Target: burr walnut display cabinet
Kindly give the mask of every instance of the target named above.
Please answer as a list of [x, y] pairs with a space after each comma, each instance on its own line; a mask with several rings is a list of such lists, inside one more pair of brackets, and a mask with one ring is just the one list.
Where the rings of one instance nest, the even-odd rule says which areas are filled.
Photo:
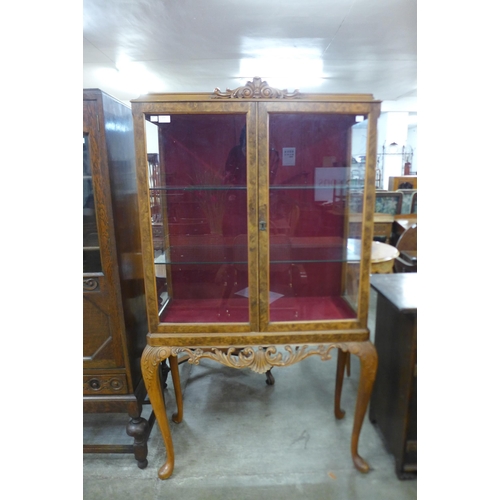
[[84, 452], [133, 452], [140, 468], [147, 466], [147, 442], [152, 422], [141, 417], [143, 403], [147, 394], [141, 377], [140, 358], [146, 342], [147, 326], [144, 285], [141, 256], [132, 114], [131, 109], [98, 89], [83, 90], [83, 406], [84, 412], [128, 413], [130, 419], [124, 431], [135, 439], [130, 445], [84, 444]]
[[[341, 419], [340, 390], [347, 352], [360, 357], [360, 379], [351, 442], [351, 453], [356, 468], [366, 473], [370, 467], [358, 453], [358, 442], [377, 367], [377, 356], [367, 326], [370, 263], [375, 189], [376, 126], [381, 104], [369, 95], [315, 95], [272, 88], [258, 77], [240, 88], [208, 93], [150, 94], [132, 100], [140, 210], [140, 220], [149, 333], [142, 359], [143, 376], [166, 447], [167, 459], [159, 471], [159, 478], [169, 478], [174, 468], [174, 450], [158, 373], [162, 361], [169, 358], [176, 390], [177, 410], [172, 419], [182, 421], [182, 400], [177, 371], [179, 358], [195, 364], [205, 357], [231, 367], [265, 373], [274, 367], [287, 366], [314, 355], [323, 360], [331, 359], [332, 349], [338, 348], [337, 387], [334, 402], [336, 416]], [[354, 154], [367, 155], [364, 179], [351, 183], [351, 161]], [[361, 214], [361, 232], [348, 234], [353, 207]]]

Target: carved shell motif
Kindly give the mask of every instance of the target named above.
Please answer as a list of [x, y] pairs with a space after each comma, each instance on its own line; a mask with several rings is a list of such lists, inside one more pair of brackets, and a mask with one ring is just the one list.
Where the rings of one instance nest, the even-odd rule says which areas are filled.
[[233, 90], [226, 88], [226, 92], [222, 92], [219, 88], [215, 88], [214, 93], [214, 98], [252, 98], [256, 99], [261, 98], [297, 98], [300, 94], [298, 90], [296, 90], [290, 94], [287, 89], [281, 90], [271, 87], [259, 77], [254, 77], [252, 82], [247, 81], [246, 85], [237, 88]]
[[214, 347], [199, 348], [179, 347], [156, 347], [147, 345], [142, 356], [143, 375], [146, 383], [150, 382], [161, 362], [170, 356], [186, 355], [187, 361], [191, 364], [198, 365], [202, 358], [211, 359], [229, 367], [239, 369], [248, 368], [255, 372], [263, 374], [273, 367], [279, 367], [290, 366], [311, 356], [319, 356], [322, 361], [331, 359], [331, 351], [336, 348], [345, 352], [349, 352], [367, 360], [366, 370], [374, 376], [376, 371], [377, 363], [376, 351], [370, 341], [364, 342], [344, 342], [322, 345], [312, 348], [306, 344], [294, 347], [289, 345], [280, 346], [282, 351], [277, 346], [239, 347], [218, 348]]
[[256, 349], [250, 346], [242, 348], [230, 347], [226, 349], [219, 349], [215, 348], [207, 349], [192, 349], [181, 347], [176, 347], [172, 348], [172, 354], [177, 355], [182, 353], [187, 354], [187, 361], [192, 364], [199, 364], [200, 359], [204, 358], [211, 359], [229, 367], [240, 369], [248, 368], [255, 372], [262, 374], [266, 372], [273, 367], [280, 367], [292, 365], [312, 355], [319, 355], [322, 360], [331, 359], [330, 352], [333, 348], [341, 346], [332, 344], [328, 346], [321, 345], [316, 349], [310, 350], [306, 344], [296, 348], [287, 345], [283, 347], [287, 354], [278, 351], [277, 346], [272, 346], [264, 347], [260, 346]]

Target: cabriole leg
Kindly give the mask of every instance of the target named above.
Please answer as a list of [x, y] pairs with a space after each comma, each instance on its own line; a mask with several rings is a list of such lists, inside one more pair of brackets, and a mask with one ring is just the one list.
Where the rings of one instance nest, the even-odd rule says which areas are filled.
[[338, 353], [337, 359], [336, 382], [335, 386], [334, 409], [334, 414], [337, 419], [341, 419], [345, 416], [345, 411], [341, 409], [340, 405], [344, 374], [346, 362], [346, 358], [347, 358], [349, 354], [340, 349], [337, 349]]
[[362, 472], [367, 472], [371, 469], [368, 464], [358, 453], [358, 448], [359, 436], [371, 395], [376, 373], [378, 361], [377, 353], [373, 344], [370, 341], [347, 343], [347, 350], [360, 358], [360, 377], [354, 419], [353, 429], [351, 443], [351, 452], [354, 464], [357, 469]]
[[155, 347], [147, 345], [144, 350], [141, 361], [142, 374], [152, 407], [155, 414], [158, 426], [161, 432], [166, 449], [166, 463], [158, 470], [158, 477], [161, 479], [167, 479], [172, 474], [174, 467], [174, 450], [166, 410], [163, 394], [160, 374], [159, 371], [161, 362], [170, 356], [170, 349], [163, 347]]
[[170, 356], [169, 361], [174, 389], [175, 396], [177, 407], [177, 412], [173, 414], [172, 420], [176, 423], [181, 423], [183, 419], [183, 402], [178, 364], [178, 360], [177, 356]]

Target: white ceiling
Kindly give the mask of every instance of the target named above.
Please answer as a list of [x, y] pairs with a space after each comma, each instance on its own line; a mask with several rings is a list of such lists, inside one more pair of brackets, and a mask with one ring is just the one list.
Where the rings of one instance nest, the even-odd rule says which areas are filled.
[[254, 0], [250, 1], [216, 0], [83, 0], [83, 88], [98, 88], [126, 102], [145, 92], [212, 92], [215, 87], [235, 89], [257, 75], [274, 87], [305, 92], [370, 93], [389, 107], [416, 112], [417, 68], [417, 0]]

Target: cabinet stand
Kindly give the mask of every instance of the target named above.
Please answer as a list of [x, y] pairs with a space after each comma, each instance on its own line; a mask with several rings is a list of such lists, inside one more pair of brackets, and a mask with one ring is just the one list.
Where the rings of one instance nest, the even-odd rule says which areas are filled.
[[[215, 348], [196, 348], [146, 345], [141, 361], [143, 377], [166, 449], [166, 462], [159, 470], [158, 475], [160, 479], [167, 479], [172, 474], [174, 467], [174, 449], [159, 374], [159, 368], [164, 360], [168, 358], [171, 367], [177, 406], [177, 411], [173, 416], [173, 422], [180, 423], [183, 417], [183, 406], [177, 357], [181, 353], [187, 355], [189, 363], [196, 364], [203, 358], [211, 359], [229, 367], [240, 369], [247, 368], [262, 374], [275, 367], [289, 366], [317, 354], [322, 361], [331, 359], [330, 350], [337, 348], [339, 352], [337, 371], [337, 385], [335, 393], [335, 417], [341, 419], [345, 413], [340, 407], [343, 371], [344, 371], [347, 352], [359, 356], [361, 368], [351, 441], [351, 454], [355, 467], [362, 472], [367, 472], [371, 469], [368, 464], [358, 453], [359, 436], [370, 398], [377, 368], [377, 353], [371, 341], [362, 342], [343, 342], [321, 345], [314, 349], [304, 344], [294, 349], [289, 345], [283, 347], [288, 352], [285, 356], [274, 346]], [[240, 352], [236, 356], [231, 353], [237, 350]]]

